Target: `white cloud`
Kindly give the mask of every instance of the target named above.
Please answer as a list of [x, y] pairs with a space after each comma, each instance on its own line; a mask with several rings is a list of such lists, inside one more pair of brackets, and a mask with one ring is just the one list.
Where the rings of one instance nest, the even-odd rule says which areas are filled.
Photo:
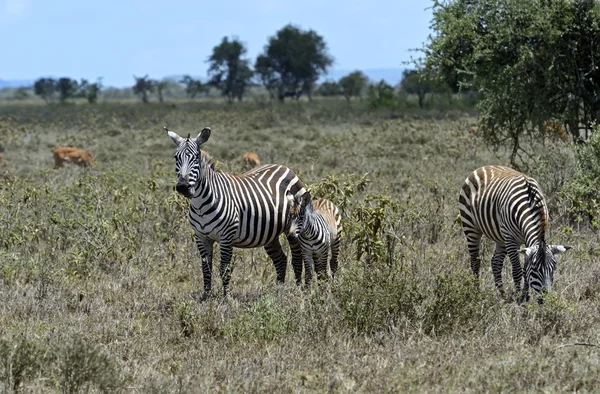
[[6, 16], [12, 17], [16, 17], [21, 15], [27, 11], [31, 4], [31, 0], [5, 0], [3, 9]]

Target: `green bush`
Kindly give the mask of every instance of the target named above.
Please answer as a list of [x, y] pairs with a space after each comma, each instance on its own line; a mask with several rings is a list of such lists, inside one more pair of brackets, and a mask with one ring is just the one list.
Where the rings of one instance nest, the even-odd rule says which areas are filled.
[[560, 197], [568, 208], [568, 212], [573, 222], [589, 224], [594, 230], [598, 230], [600, 226], [600, 134], [597, 127], [595, 131], [588, 140], [581, 144], [576, 149], [577, 167], [574, 176], [568, 181], [563, 186], [559, 192]]

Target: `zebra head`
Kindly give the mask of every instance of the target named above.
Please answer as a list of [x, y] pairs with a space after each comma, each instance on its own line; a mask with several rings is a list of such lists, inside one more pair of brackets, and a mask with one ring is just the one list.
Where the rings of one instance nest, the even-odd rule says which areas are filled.
[[211, 132], [211, 128], [205, 127], [196, 138], [190, 138], [189, 133], [186, 139], [173, 132], [164, 127], [173, 142], [177, 145], [177, 149], [174, 155], [177, 178], [176, 189], [180, 194], [188, 198], [194, 197], [196, 193], [198, 185], [198, 181], [203, 174], [203, 162], [201, 159], [201, 146], [209, 139]]
[[290, 231], [291, 234], [300, 235], [304, 230], [307, 223], [307, 216], [313, 209], [311, 193], [307, 191], [301, 196], [293, 196], [288, 190], [286, 196], [290, 204], [290, 213], [292, 224]]
[[[523, 248], [519, 251], [525, 255], [526, 279], [530, 287], [539, 293], [543, 294], [551, 290], [553, 282], [555, 269], [557, 264], [556, 255], [561, 254], [571, 248], [569, 246], [557, 245], [548, 245], [542, 240], [529, 247]], [[541, 303], [541, 298], [537, 300]]]

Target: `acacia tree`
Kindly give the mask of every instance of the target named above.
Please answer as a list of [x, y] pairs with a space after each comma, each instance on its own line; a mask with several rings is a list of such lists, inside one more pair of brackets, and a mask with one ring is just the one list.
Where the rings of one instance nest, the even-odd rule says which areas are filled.
[[444, 87], [441, 83], [430, 79], [428, 75], [420, 70], [414, 69], [410, 70], [407, 69], [403, 71], [403, 77], [400, 86], [401, 90], [409, 94], [417, 95], [419, 107], [424, 108], [424, 100], [427, 94], [432, 93], [439, 93], [450, 90]]
[[47, 104], [50, 99], [54, 94], [56, 90], [56, 81], [52, 78], [41, 78], [36, 80], [34, 84], [34, 93], [38, 96], [42, 98]]
[[98, 96], [102, 88], [102, 78], [98, 78], [95, 83], [89, 83], [86, 79], [82, 79], [79, 84], [79, 92], [78, 96], [81, 97], [86, 98], [89, 104], [93, 104], [97, 102]]
[[148, 75], [143, 77], [139, 77], [133, 76], [136, 82], [132, 89], [134, 94], [141, 97], [143, 103], [148, 103], [148, 94], [154, 92], [156, 84], [156, 81], [148, 78]]
[[313, 30], [304, 31], [294, 25], [288, 24], [277, 32], [275, 36], [270, 37], [262, 55], [258, 55], [255, 65], [255, 70], [269, 91], [277, 91], [277, 96], [280, 101], [284, 101], [286, 97], [294, 97], [298, 98], [303, 94], [307, 94], [310, 100], [312, 96], [312, 89], [319, 77], [326, 72], [333, 62], [333, 58], [328, 54], [325, 40]]
[[189, 75], [185, 75], [179, 82], [185, 86], [185, 91], [189, 98], [195, 98], [199, 94], [208, 91], [207, 86], [203, 84], [200, 80], [196, 80]]
[[348, 75], [341, 78], [339, 82], [342, 92], [342, 93], [348, 102], [352, 97], [357, 97], [362, 98], [363, 91], [364, 91], [368, 84], [368, 78], [365, 74], [360, 71], [354, 71]]
[[523, 138], [542, 138], [544, 122], [549, 120], [564, 124], [576, 142], [580, 139], [580, 125], [600, 120], [600, 70], [597, 66], [600, 62], [600, 9], [594, 0], [563, 1], [535, 0], [463, 0], [441, 1], [434, 1], [432, 28], [434, 32], [422, 50], [425, 54], [424, 65], [428, 73], [460, 89], [471, 88], [478, 91], [481, 99], [478, 104], [481, 115], [480, 123], [487, 139], [498, 148], [505, 140], [511, 143], [511, 163], [515, 165], [523, 150]]
[[79, 88], [78, 82], [70, 78], [64, 77], [58, 79], [56, 83], [56, 89], [59, 94], [59, 99], [61, 103], [63, 103], [70, 98], [75, 97]]
[[249, 60], [242, 57], [248, 52], [243, 43], [237, 39], [230, 40], [225, 36], [219, 45], [215, 46], [212, 54], [208, 60], [210, 65], [208, 71], [209, 79], [209, 84], [220, 90], [230, 103], [236, 98], [241, 102], [246, 88], [250, 83], [253, 73], [249, 65]]

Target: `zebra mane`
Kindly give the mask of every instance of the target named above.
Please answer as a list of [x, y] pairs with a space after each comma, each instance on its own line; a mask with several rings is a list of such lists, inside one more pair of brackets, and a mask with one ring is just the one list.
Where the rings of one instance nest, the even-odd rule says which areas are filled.
[[201, 159], [206, 166], [214, 171], [216, 171], [216, 169], [215, 169], [217, 161], [211, 156], [206, 152], [201, 150], [200, 155]]
[[548, 224], [548, 220], [542, 199], [535, 186], [526, 178], [527, 189], [529, 200], [529, 204], [531, 208], [535, 210], [539, 213], [540, 221], [540, 240], [545, 247], [546, 242], [545, 237], [547, 229]]

